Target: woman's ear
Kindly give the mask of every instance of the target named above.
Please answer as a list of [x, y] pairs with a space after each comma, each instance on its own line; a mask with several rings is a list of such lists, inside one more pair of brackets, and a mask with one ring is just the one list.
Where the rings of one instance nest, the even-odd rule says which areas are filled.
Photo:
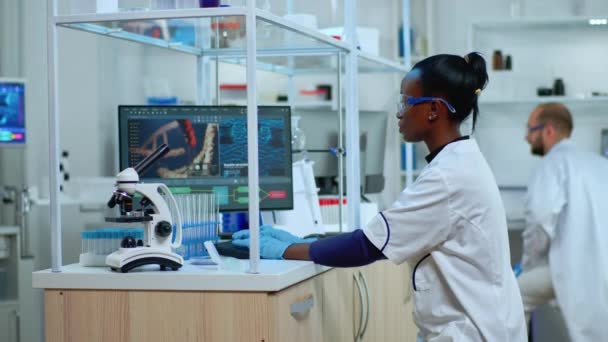
[[437, 119], [438, 115], [437, 116], [437, 111], [439, 107], [438, 102], [434, 100], [430, 102], [430, 106], [431, 110], [428, 115], [428, 119], [429, 121], [433, 121]]
[[545, 125], [542, 131], [542, 134], [548, 137], [552, 138], [555, 134], [555, 129], [551, 123], [549, 122], [547, 123], [545, 123]]

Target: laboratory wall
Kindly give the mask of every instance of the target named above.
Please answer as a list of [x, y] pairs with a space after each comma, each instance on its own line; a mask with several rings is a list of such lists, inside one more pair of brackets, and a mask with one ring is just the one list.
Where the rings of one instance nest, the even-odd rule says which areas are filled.
[[[513, 71], [490, 71], [490, 82], [480, 98], [481, 113], [477, 128], [474, 134], [490, 164], [500, 186], [511, 189], [524, 187], [538, 160], [529, 154], [529, 148], [524, 139], [527, 115], [537, 104], [536, 87], [551, 87], [556, 78], [562, 78], [566, 86], [565, 104], [572, 110], [575, 127], [572, 138], [579, 147], [599, 153], [601, 130], [608, 128], [605, 101], [583, 100], [590, 97], [592, 92], [607, 93], [608, 87], [604, 81], [606, 74], [604, 62], [608, 52], [608, 38], [605, 34], [605, 30], [590, 26], [582, 27], [564, 25], [542, 30], [531, 30], [516, 28], [470, 30], [473, 22], [490, 23], [512, 19], [550, 19], [570, 18], [577, 15], [590, 17], [608, 15], [608, 2], [597, 0], [576, 1], [566, 0], [504, 1], [500, 0], [486, 1], [465, 0], [456, 2], [447, 0], [421, 1], [414, 0], [413, 4], [429, 7], [425, 24], [419, 29], [428, 41], [429, 53], [449, 53], [463, 55], [473, 50], [482, 52], [491, 66], [493, 50], [499, 50], [513, 57]], [[521, 198], [525, 191], [505, 190], [507, 211], [516, 216], [522, 216]], [[513, 2], [519, 4], [519, 9], [512, 9]]]

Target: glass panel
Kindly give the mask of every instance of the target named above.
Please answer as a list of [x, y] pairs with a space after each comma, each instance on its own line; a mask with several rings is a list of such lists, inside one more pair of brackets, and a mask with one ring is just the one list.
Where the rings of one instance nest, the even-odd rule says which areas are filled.
[[379, 57], [369, 54], [365, 53], [361, 53], [358, 62], [358, 68], [360, 73], [379, 73], [377, 72], [386, 73], [406, 73], [408, 70], [402, 65], [398, 63]]
[[[221, 16], [223, 17], [134, 20], [121, 20], [84, 23], [62, 24], [63, 26], [99, 34], [182, 51], [195, 54], [200, 54], [230, 56], [245, 56], [246, 33], [244, 16]], [[309, 54], [333, 52], [341, 49], [320, 39], [275, 24], [269, 19], [258, 19], [256, 23], [257, 29], [257, 45], [261, 55]]]
[[[136, 12], [144, 12], [156, 10], [177, 9], [200, 8], [200, 0], [56, 0], [58, 5], [58, 11], [59, 15], [75, 15], [101, 13]], [[211, 3], [214, 0], [204, 0]], [[225, 0], [223, 2], [229, 2], [229, 0]], [[215, 1], [220, 2], [220, 0]]]

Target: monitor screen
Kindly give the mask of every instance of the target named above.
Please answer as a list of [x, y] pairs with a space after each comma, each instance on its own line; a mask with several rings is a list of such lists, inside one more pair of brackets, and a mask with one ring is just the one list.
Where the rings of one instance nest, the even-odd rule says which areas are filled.
[[6, 80], [0, 79], [0, 144], [15, 145], [22, 145], [26, 142], [25, 121], [25, 87], [23, 81], [13, 80]]
[[[119, 106], [119, 132], [120, 168], [132, 167], [162, 144], [168, 143], [170, 150], [164, 157], [139, 176], [144, 182], [163, 182], [175, 192], [216, 192], [221, 211], [247, 210], [248, 206], [247, 112], [246, 107], [236, 106]], [[261, 210], [293, 209], [293, 202], [290, 107], [259, 107], [258, 119], [260, 206]]]

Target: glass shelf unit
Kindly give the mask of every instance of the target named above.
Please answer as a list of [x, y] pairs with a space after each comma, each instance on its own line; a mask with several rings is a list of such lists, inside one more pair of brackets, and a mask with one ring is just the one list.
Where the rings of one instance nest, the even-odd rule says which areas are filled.
[[[259, 9], [253, 9], [253, 0], [248, 0], [248, 7], [167, 10], [57, 16], [56, 1], [50, 1], [52, 7], [48, 14], [48, 30], [49, 98], [50, 194], [52, 267], [53, 271], [61, 271], [61, 212], [59, 196], [59, 148], [60, 144], [58, 88], [58, 40], [62, 30], [78, 30], [112, 38], [126, 40], [190, 55], [197, 58], [196, 76], [198, 91], [204, 90], [203, 83], [208, 81], [208, 61], [219, 61], [246, 65], [247, 84], [256, 84], [256, 70], [267, 70], [292, 76], [297, 74], [318, 73], [335, 73], [338, 77], [338, 87], [344, 83], [344, 119], [346, 123], [346, 148], [359, 149], [358, 137], [347, 132], [358, 132], [358, 106], [357, 73], [362, 72], [393, 72], [404, 73], [408, 69], [397, 63], [362, 52], [350, 44]], [[356, 175], [359, 163], [358, 157], [346, 157], [347, 188], [350, 204], [348, 214], [354, 226], [358, 226], [357, 211], [359, 204], [359, 179]], [[259, 210], [258, 203], [251, 190], [258, 187], [257, 167], [258, 153], [255, 144], [250, 144], [248, 150], [250, 200], [249, 209], [250, 221], [255, 221]], [[257, 119], [256, 107], [257, 87], [249, 87], [247, 91], [248, 127], [254, 126]], [[250, 252], [250, 272], [257, 273], [259, 260], [259, 240], [254, 232]], [[345, 13], [354, 13], [355, 1], [347, 3]], [[248, 130], [248, 140], [256, 141], [255, 130]], [[352, 32], [356, 27], [356, 20], [346, 25]], [[258, 230], [254, 223], [252, 231]]]
[[[197, 56], [218, 58], [221, 62], [244, 65], [246, 60], [245, 21], [246, 9], [236, 7], [232, 8], [172, 10], [61, 16], [56, 18], [56, 23], [61, 27], [79, 30], [113, 38], [126, 40]], [[288, 75], [328, 73], [337, 71], [337, 61], [330, 57], [340, 53], [348, 53], [352, 51], [349, 45], [317, 31], [291, 22], [283, 18], [258, 9], [256, 13], [257, 47], [257, 69]], [[396, 62], [356, 50], [359, 60], [359, 73], [391, 72], [406, 72], [407, 68]]]

